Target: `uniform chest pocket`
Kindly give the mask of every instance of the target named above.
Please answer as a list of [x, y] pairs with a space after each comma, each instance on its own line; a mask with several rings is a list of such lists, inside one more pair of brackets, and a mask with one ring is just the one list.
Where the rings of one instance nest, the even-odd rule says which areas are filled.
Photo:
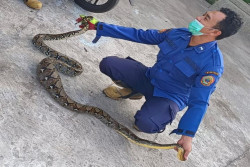
[[160, 53], [161, 52], [165, 55], [166, 55], [172, 51], [173, 50], [177, 48], [177, 47], [173, 41], [167, 38], [163, 41], [163, 42], [158, 45], [160, 49]]
[[190, 64], [183, 60], [184, 61], [181, 61], [175, 64], [176, 69], [174, 70], [178, 70], [182, 72], [186, 77], [190, 77], [195, 74], [196, 71], [195, 70]]
[[189, 64], [189, 63], [184, 60], [181, 61], [175, 64], [174, 65], [170, 73], [170, 75], [174, 80], [178, 81], [183, 84], [189, 87], [193, 85], [194, 84], [197, 72], [197, 69], [193, 67], [196, 67]]

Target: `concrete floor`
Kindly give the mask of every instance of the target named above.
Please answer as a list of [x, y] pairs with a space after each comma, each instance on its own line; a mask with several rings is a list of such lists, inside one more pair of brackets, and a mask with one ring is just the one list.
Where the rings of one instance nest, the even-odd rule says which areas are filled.
[[[149, 28], [160, 29], [174, 27], [185, 27], [192, 19], [208, 10], [209, 5], [204, 0], [153, 0], [136, 0], [134, 8], [130, 6], [128, 0], [121, 0], [117, 6], [109, 12], [100, 14], [91, 13], [83, 10], [71, 0], [42, 0], [43, 8], [38, 11], [30, 9], [20, 0], [1, 0], [0, 5], [0, 110], [0, 167], [112, 167], [122, 166], [127, 167], [164, 167], [168, 166], [181, 167], [222, 167], [226, 166], [233, 167], [237, 166], [242, 167], [250, 166], [250, 125], [249, 121], [250, 77], [250, 63], [249, 39], [244, 39], [244, 32], [219, 42], [220, 47], [224, 55], [225, 67], [225, 72], [218, 85], [217, 90], [212, 96], [208, 111], [193, 142], [193, 150], [187, 162], [180, 162], [176, 157], [176, 152], [172, 150], [157, 150], [144, 148], [133, 144], [89, 115], [74, 113], [65, 109], [55, 102], [38, 82], [36, 78], [36, 66], [45, 56], [32, 46], [31, 40], [36, 33], [60, 33], [77, 29], [73, 22], [80, 14], [91, 15], [104, 22], [145, 29]], [[96, 33], [92, 31], [81, 36], [72, 38], [67, 40], [47, 42], [53, 48], [81, 62], [84, 68], [84, 73], [80, 76], [73, 78], [62, 76], [64, 86], [70, 97], [81, 103], [99, 107], [106, 111], [120, 122], [132, 130], [133, 116], [143, 103], [144, 99], [137, 101], [116, 101], [109, 99], [102, 94], [102, 89], [112, 83], [109, 78], [103, 75], [99, 70], [98, 65], [102, 58], [106, 56], [117, 55], [121, 57], [131, 56], [149, 66], [154, 63], [159, 47], [139, 44], [125, 41], [102, 37], [97, 44], [90, 43]], [[138, 136], [161, 143], [172, 143], [178, 141], [179, 135], [168, 135], [178, 124], [179, 120], [184, 112], [180, 112], [172, 125], [168, 127], [164, 133], [157, 135], [152, 135], [135, 132]]]

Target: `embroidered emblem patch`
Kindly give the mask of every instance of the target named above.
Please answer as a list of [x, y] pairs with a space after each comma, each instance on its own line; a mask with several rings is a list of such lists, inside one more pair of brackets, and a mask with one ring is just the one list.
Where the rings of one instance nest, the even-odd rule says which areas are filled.
[[203, 76], [201, 79], [201, 84], [205, 86], [209, 86], [214, 83], [215, 79], [213, 76]]
[[216, 72], [212, 71], [208, 71], [204, 73], [209, 74], [213, 74], [218, 76], [219, 74]]

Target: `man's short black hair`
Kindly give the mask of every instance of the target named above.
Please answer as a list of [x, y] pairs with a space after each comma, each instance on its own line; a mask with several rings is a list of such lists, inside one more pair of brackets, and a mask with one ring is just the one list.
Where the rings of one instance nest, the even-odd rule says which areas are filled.
[[214, 28], [216, 28], [220, 30], [222, 32], [221, 35], [217, 36], [216, 40], [219, 40], [230, 36], [235, 34], [239, 30], [243, 23], [242, 20], [238, 14], [231, 10], [227, 8], [221, 8], [220, 11], [226, 15], [226, 18], [219, 22], [217, 24]]

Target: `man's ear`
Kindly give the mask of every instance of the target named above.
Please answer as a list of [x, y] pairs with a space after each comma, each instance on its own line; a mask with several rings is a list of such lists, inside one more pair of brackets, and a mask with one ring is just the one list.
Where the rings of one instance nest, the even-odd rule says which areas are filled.
[[222, 32], [220, 30], [216, 29], [214, 29], [213, 32], [210, 33], [211, 36], [215, 36], [216, 37], [222, 34]]

